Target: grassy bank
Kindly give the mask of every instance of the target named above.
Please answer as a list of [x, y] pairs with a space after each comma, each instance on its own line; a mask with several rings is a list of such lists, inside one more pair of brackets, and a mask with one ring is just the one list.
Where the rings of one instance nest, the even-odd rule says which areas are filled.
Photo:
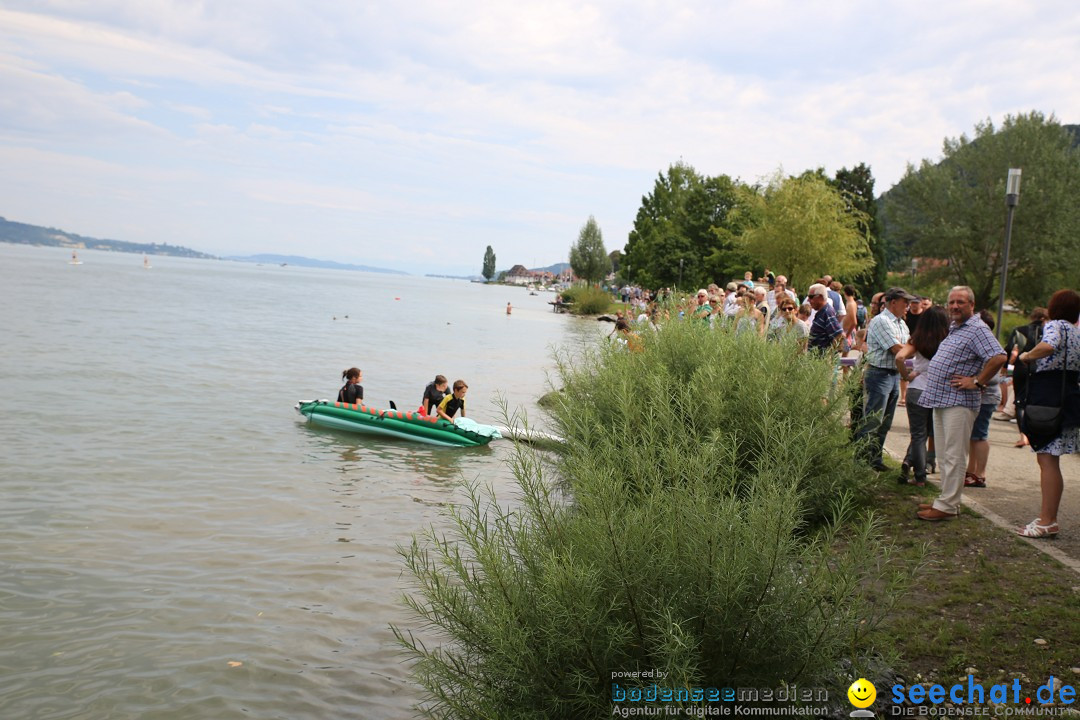
[[899, 653], [896, 670], [908, 681], [951, 684], [970, 673], [985, 685], [1020, 678], [1027, 688], [1032, 682], [1045, 683], [1050, 675], [1072, 685], [1080, 684], [1080, 649], [1080, 577], [1034, 547], [967, 510], [958, 521], [933, 525], [915, 519], [916, 503], [931, 501], [935, 494], [930, 487], [919, 492], [884, 480], [875, 493], [876, 512], [882, 514], [884, 531], [903, 555], [916, 556], [925, 545], [929, 550], [922, 573], [897, 604], [883, 631]]

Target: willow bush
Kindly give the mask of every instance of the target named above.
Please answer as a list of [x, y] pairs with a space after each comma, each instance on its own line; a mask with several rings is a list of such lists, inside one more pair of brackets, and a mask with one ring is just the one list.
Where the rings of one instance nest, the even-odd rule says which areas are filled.
[[568, 440], [562, 464], [563, 474], [573, 487], [597, 471], [611, 472], [622, 479], [629, 493], [659, 478], [672, 485], [700, 476], [712, 483], [718, 491], [743, 489], [761, 475], [778, 475], [800, 491], [807, 519], [814, 525], [829, 517], [835, 498], [865, 490], [872, 482], [872, 472], [854, 460], [850, 438], [844, 427], [848, 393], [842, 392], [831, 359], [800, 353], [794, 343], [771, 343], [749, 334], [736, 335], [726, 330], [709, 331], [696, 322], [672, 322], [656, 333], [645, 332], [644, 352], [629, 353], [619, 346], [600, 347], [596, 352], [559, 363], [559, 378], [564, 387], [551, 411], [560, 434]]
[[[823, 402], [833, 389], [830, 367], [786, 349], [674, 323], [646, 341], [643, 353], [602, 349], [575, 369], [561, 368], [565, 389], [554, 412], [567, 443], [555, 457], [518, 445], [511, 459], [520, 494], [512, 505], [500, 504], [489, 487], [470, 486], [469, 502], [450, 510], [451, 528], [446, 534], [432, 530], [402, 551], [416, 589], [405, 599], [418, 620], [415, 629], [393, 628], [427, 694], [422, 712], [434, 718], [591, 718], [611, 715], [613, 682], [625, 688], [636, 683], [614, 674], [662, 670], [664, 678], [645, 681], [669, 688], [804, 686], [834, 677], [843, 659], [857, 659], [870, 648], [869, 636], [909, 575], [895, 564], [872, 519], [858, 516], [852, 484], [859, 477], [837, 408]], [[816, 463], [828, 460], [842, 466], [819, 470]]]
[[607, 312], [612, 302], [612, 296], [607, 292], [599, 288], [581, 285], [568, 288], [562, 292], [563, 299], [571, 301], [570, 311], [575, 314], [599, 314]]

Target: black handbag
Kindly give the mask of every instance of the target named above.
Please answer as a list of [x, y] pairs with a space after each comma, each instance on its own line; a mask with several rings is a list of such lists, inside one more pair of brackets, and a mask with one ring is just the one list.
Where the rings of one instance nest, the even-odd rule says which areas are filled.
[[[1024, 408], [1021, 431], [1030, 438], [1039, 438], [1051, 441], [1061, 433], [1064, 419], [1067, 370], [1069, 332], [1066, 328], [1064, 334], [1065, 354], [1063, 359], [1061, 389], [1059, 394], [1060, 402], [1059, 406], [1037, 405], [1028, 405]], [[1042, 445], [1048, 443], [1038, 443]]]

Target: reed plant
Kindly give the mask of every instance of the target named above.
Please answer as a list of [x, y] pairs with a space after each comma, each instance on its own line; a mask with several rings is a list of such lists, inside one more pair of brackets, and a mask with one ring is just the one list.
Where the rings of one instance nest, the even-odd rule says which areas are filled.
[[562, 293], [564, 300], [571, 301], [570, 312], [581, 315], [592, 315], [607, 312], [612, 302], [612, 296], [602, 289], [586, 285], [580, 285], [569, 288]]
[[431, 530], [402, 551], [415, 588], [405, 599], [418, 620], [413, 628], [393, 628], [427, 694], [422, 713], [433, 718], [594, 718], [610, 716], [618, 691], [654, 683], [662, 688], [759, 687], [831, 682], [844, 659], [856, 661], [871, 649], [871, 634], [909, 577], [882, 541], [874, 519], [858, 513], [855, 467], [828, 363], [797, 354], [796, 349], [676, 323], [647, 338], [642, 353], [607, 347], [560, 372], [565, 386], [552, 413], [566, 439], [561, 453], [551, 455], [517, 444], [511, 460], [520, 493], [513, 503], [501, 503], [489, 486], [471, 485], [468, 502], [450, 509], [450, 531]]
[[560, 358], [558, 376], [563, 389], [550, 409], [559, 433], [568, 440], [560, 468], [571, 485], [601, 468], [620, 477], [628, 493], [649, 485], [657, 478], [672, 486], [700, 476], [722, 491], [740, 491], [763, 476], [782, 478], [800, 491], [805, 518], [812, 526], [830, 517], [832, 505], [839, 496], [863, 493], [872, 481], [870, 470], [854, 460], [850, 438], [844, 424], [848, 394], [831, 358], [800, 352], [794, 343], [766, 342], [756, 335], [711, 331], [694, 322], [667, 322], [659, 333], [644, 332], [644, 352], [628, 353], [621, 345], [602, 346], [589, 354]]

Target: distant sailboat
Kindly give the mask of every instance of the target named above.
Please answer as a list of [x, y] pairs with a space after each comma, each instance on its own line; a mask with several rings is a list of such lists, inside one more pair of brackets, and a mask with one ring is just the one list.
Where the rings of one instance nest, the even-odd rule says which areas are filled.
[[143, 267], [145, 269], [151, 269], [152, 267], [149, 260], [147, 255], [144, 254]]
[[82, 261], [77, 258], [77, 252], [73, 249], [71, 259], [68, 264], [75, 265], [81, 265]]

